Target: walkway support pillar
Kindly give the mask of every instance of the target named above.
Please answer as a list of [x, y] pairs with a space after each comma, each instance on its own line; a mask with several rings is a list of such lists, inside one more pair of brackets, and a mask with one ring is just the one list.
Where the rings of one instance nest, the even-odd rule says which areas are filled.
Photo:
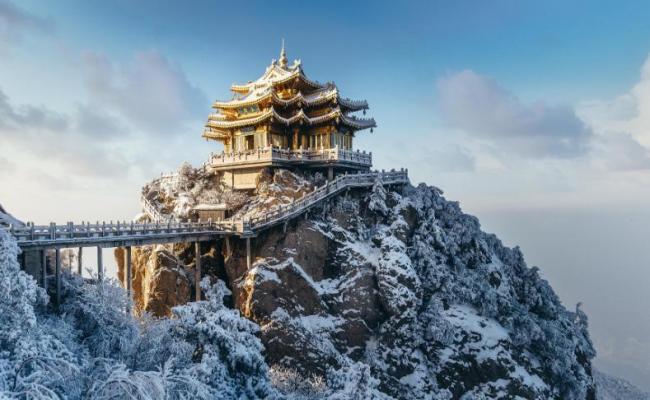
[[78, 273], [81, 277], [82, 273], [82, 255], [83, 249], [84, 248], [80, 247], [78, 249], [78, 256], [77, 260], [78, 264]]
[[230, 241], [229, 235], [225, 237], [226, 253], [224, 259], [224, 261], [226, 261], [230, 258], [231, 254], [231, 250]]
[[56, 290], [56, 306], [59, 307], [61, 303], [61, 256], [60, 249], [56, 247], [55, 252], [55, 268]]
[[328, 167], [328, 181], [333, 181], [334, 178], [334, 174], [333, 167]]
[[132, 246], [125, 246], [125, 266], [126, 270], [124, 275], [125, 275], [125, 286], [127, 293], [128, 302], [126, 312], [130, 313], [131, 308], [130, 303], [132, 299], [132, 291], [131, 287], [132, 277], [131, 278], [132, 272]]
[[201, 267], [202, 269], [201, 262], [201, 249], [200, 242], [195, 242], [195, 301], [201, 301], [201, 289], [200, 284], [202, 272]]
[[250, 241], [250, 237], [247, 237], [246, 240], [246, 260], [247, 270], [250, 270], [251, 266], [251, 258]]
[[103, 265], [102, 252], [102, 248], [99, 246], [97, 246], [97, 274], [98, 280], [100, 283], [103, 279]]
[[41, 278], [41, 282], [43, 289], [47, 291], [47, 251], [48, 250], [44, 249], [40, 251], [41, 261], [42, 273]]
[[128, 298], [131, 299], [132, 267], [132, 246], [125, 246], [125, 266], [126, 270], [124, 276], [125, 281], [124, 286], [126, 289]]

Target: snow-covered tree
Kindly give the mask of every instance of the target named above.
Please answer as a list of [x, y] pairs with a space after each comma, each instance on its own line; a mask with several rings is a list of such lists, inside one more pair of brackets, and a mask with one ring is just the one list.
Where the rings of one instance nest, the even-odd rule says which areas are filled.
[[263, 346], [256, 336], [259, 329], [257, 325], [241, 317], [238, 311], [226, 308], [223, 303], [223, 297], [230, 292], [221, 280], [211, 286], [207, 277], [201, 283], [207, 300], [173, 308], [174, 316], [177, 320], [172, 330], [174, 340], [190, 343], [194, 347], [193, 364], [189, 366], [193, 375], [206, 384], [220, 391], [225, 398], [264, 398], [272, 392], [267, 376], [267, 366], [262, 355]]
[[20, 250], [16, 243], [6, 230], [0, 228], [0, 293], [3, 293], [0, 297], [0, 353], [12, 352], [18, 343], [37, 322], [34, 307], [38, 303], [43, 304], [47, 301], [45, 292], [40, 288], [32, 277], [22, 272], [18, 260]]
[[96, 284], [78, 284], [62, 307], [71, 325], [78, 330], [80, 339], [94, 357], [113, 358], [120, 360], [130, 358], [138, 337], [138, 325], [131, 315], [126, 312], [132, 305], [125, 292], [117, 283], [110, 280], [104, 280]]
[[163, 399], [274, 398], [275, 392], [269, 384], [260, 341], [256, 336], [257, 326], [223, 305], [223, 296], [227, 290], [222, 282], [213, 286], [203, 282], [207, 300], [175, 308], [175, 318], [159, 320], [146, 316], [138, 320], [125, 311], [131, 305], [120, 286], [110, 280], [99, 283], [87, 282], [75, 275], [63, 273], [63, 302], [58, 313], [47, 306], [47, 296], [31, 277], [21, 270], [17, 260], [19, 250], [13, 238], [5, 230], [0, 229], [0, 319], [0, 398], [53, 399]]

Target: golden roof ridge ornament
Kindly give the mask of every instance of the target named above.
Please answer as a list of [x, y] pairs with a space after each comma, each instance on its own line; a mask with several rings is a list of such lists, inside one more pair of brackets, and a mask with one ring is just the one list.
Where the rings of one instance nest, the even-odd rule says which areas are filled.
[[285, 42], [283, 37], [282, 42], [282, 44], [279, 61], [279, 66], [286, 69], [288, 61], [286, 54], [285, 47]]

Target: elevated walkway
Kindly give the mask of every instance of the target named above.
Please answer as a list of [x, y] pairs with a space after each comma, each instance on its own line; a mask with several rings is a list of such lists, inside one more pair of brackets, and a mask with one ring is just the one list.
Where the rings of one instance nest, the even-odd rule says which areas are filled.
[[[82, 274], [82, 248], [87, 247], [97, 247], [97, 279], [101, 281], [104, 274], [102, 256], [102, 247], [124, 247], [126, 272], [123, 284], [129, 297], [131, 296], [132, 269], [132, 246], [138, 246], [182, 242], [193, 242], [195, 250], [195, 295], [197, 301], [201, 299], [201, 242], [234, 236], [244, 238], [246, 242], [246, 267], [251, 268], [251, 238], [276, 225], [286, 223], [345, 190], [360, 187], [370, 187], [376, 184], [387, 185], [403, 185], [409, 182], [407, 170], [384, 172], [373, 172], [341, 175], [292, 203], [275, 207], [259, 216], [249, 219], [230, 219], [222, 221], [214, 221], [182, 222], [169, 219], [165, 222], [158, 220], [153, 223], [116, 222], [88, 223], [59, 225], [52, 223], [46, 226], [37, 226], [32, 223], [22, 226], [9, 225], [7, 229], [16, 239], [23, 251], [22, 262], [25, 269], [40, 281], [41, 285], [46, 288], [48, 280], [47, 250], [54, 249], [55, 302], [56, 307], [61, 304], [62, 285], [61, 274], [62, 266], [60, 249], [65, 248], [78, 248], [78, 273]], [[160, 213], [148, 200], [146, 212], [163, 219], [165, 214]]]
[[293, 219], [317, 205], [349, 188], [370, 187], [377, 183], [384, 185], [402, 185], [409, 182], [407, 169], [398, 171], [374, 172], [341, 175], [292, 203], [275, 207], [259, 216], [248, 219], [229, 219], [221, 221], [180, 222], [167, 218], [149, 202], [145, 210], [155, 222], [151, 223], [104, 222], [75, 224], [71, 222], [64, 225], [51, 224], [39, 227], [30, 222], [24, 227], [10, 226], [9, 231], [17, 240], [19, 246], [24, 249], [68, 248], [97, 246], [108, 247], [136, 246], [167, 243], [205, 241], [227, 236], [252, 237], [273, 226]]

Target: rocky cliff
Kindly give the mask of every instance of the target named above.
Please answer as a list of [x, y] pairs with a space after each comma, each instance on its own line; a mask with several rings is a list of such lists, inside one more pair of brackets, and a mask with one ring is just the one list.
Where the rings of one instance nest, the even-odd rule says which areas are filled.
[[[357, 189], [336, 198], [285, 225], [265, 231], [252, 240], [253, 264], [247, 269], [244, 241], [233, 238], [202, 245], [204, 273], [214, 280], [223, 280], [232, 292], [232, 307], [259, 326], [266, 362], [273, 368], [288, 369], [305, 378], [313, 378], [350, 363], [360, 363], [388, 398], [473, 398], [595, 399], [590, 360], [596, 355], [587, 332], [587, 317], [579, 310], [567, 311], [537, 268], [528, 268], [520, 251], [504, 247], [496, 236], [482, 232], [477, 218], [464, 214], [457, 203], [446, 200], [439, 189], [427, 186], [387, 188], [379, 182], [371, 189]], [[135, 251], [134, 284], [136, 307], [159, 316], [169, 315], [171, 307], [193, 299], [193, 251], [183, 244], [170, 247], [143, 248]], [[152, 184], [144, 188], [170, 210], [185, 210], [202, 197], [237, 199], [238, 215], [254, 215], [272, 204], [287, 203], [309, 191], [323, 179], [319, 176], [301, 176], [281, 170], [263, 174], [256, 191], [240, 198], [215, 185], [205, 186], [205, 177], [164, 188]]]

